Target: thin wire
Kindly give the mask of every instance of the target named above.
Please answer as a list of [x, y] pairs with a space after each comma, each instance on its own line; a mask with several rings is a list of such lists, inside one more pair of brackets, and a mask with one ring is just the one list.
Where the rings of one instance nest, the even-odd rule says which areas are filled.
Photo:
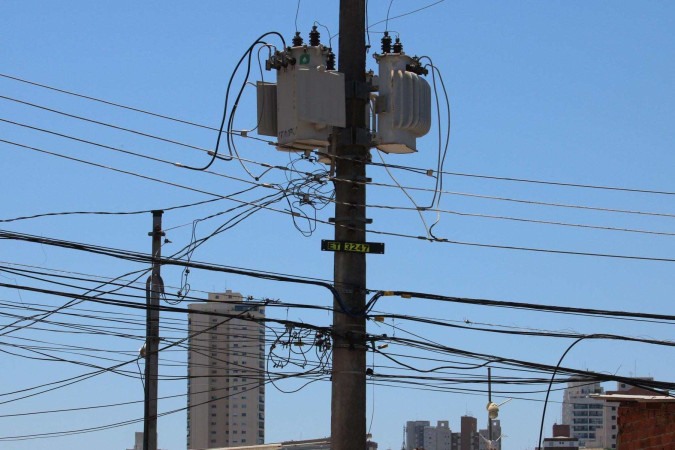
[[[428, 237], [430, 237], [430, 231], [423, 214], [422, 210], [412, 197], [403, 186], [401, 186], [394, 176], [389, 170], [385, 164], [384, 167], [387, 173], [395, 184], [399, 187], [404, 194], [411, 202], [415, 206], [414, 210], [418, 213]], [[384, 164], [384, 160], [380, 150], [376, 148], [378, 156]], [[333, 202], [337, 204], [337, 201], [333, 200]]]
[[298, 0], [297, 5], [295, 17], [295, 29], [296, 33], [299, 31], [298, 26], [298, 17], [300, 8], [301, 0]]
[[[374, 419], [376, 402], [375, 401], [375, 384], [373, 379], [371, 377], [371, 414], [370, 421], [367, 434], [371, 434], [371, 431]], [[372, 367], [373, 375], [375, 375], [375, 352], [373, 348], [372, 357]], [[373, 343], [373, 347], [375, 344]]]
[[0, 77], [1, 77], [50, 90], [77, 97], [128, 110], [180, 123], [197, 127], [214, 131], [218, 131], [218, 128], [213, 127], [198, 123], [173, 117], [142, 109], [137, 108], [90, 96], [66, 90], [43, 84], [9, 75], [0, 73]]
[[[437, 212], [440, 218], [440, 213], [444, 213], [456, 215], [525, 222], [583, 228], [660, 235], [675, 235], [675, 233], [612, 227], [549, 221], [483, 214], [476, 214], [454, 211], [424, 208], [431, 211]], [[0, 118], [0, 121], [55, 135], [107, 149], [135, 156], [170, 165], [176, 165], [173, 162], [102, 144], [28, 125]], [[406, 191], [406, 189], [420, 190], [420, 188], [404, 188], [394, 177], [381, 155], [378, 153], [385, 169], [395, 183], [413, 203], [424, 224], [428, 237], [430, 233], [430, 229], [426, 224], [420, 208]], [[636, 211], [610, 210], [617, 212], [675, 217], [671, 214], [649, 213]], [[210, 171], [205, 171], [210, 174], [252, 184], [251, 181]], [[407, 209], [403, 207], [393, 207], [378, 205], [367, 205], [371, 207], [390, 209]], [[607, 210], [603, 208], [596, 208], [572, 205], [567, 205], [566, 207]], [[521, 202], [545, 204], [538, 202], [523, 201]], [[373, 185], [388, 186], [380, 183], [374, 183]], [[556, 204], [546, 204], [551, 206], [563, 206]], [[434, 189], [434, 196], [440, 191]], [[438, 219], [434, 224], [438, 223]]]
[[[675, 191], [668, 191], [621, 187], [604, 185], [595, 185], [552, 181], [537, 179], [530, 179], [511, 177], [506, 177], [486, 175], [466, 173], [443, 171], [444, 174], [453, 176], [486, 179], [501, 181], [517, 182], [546, 185], [603, 190], [617, 191], [639, 193], [675, 196]], [[426, 175], [427, 170], [422, 168], [416, 167], [390, 164], [389, 167], [392, 168], [414, 172], [420, 174]], [[369, 162], [368, 164], [378, 166], [378, 163]]]
[[[285, 49], [286, 46], [285, 41], [281, 33], [274, 32], [267, 32], [259, 36], [242, 56], [236, 65], [232, 73], [227, 85], [222, 117], [220, 126], [212, 156], [208, 163], [201, 167], [194, 167], [186, 165], [180, 165], [188, 170], [203, 171], [207, 169], [216, 161], [225, 124], [227, 116], [227, 111], [231, 85], [238, 70], [244, 60], [248, 54], [249, 62], [247, 72], [244, 81], [230, 113], [230, 119], [229, 124], [231, 124], [240, 97], [246, 85], [246, 81], [250, 72], [250, 63], [252, 52], [257, 44], [267, 45], [262, 39], [267, 36], [272, 35], [278, 36], [282, 42]], [[229, 143], [230, 135], [228, 133], [227, 137], [228, 147]], [[231, 150], [229, 160], [233, 157]], [[228, 125], [228, 130], [232, 129]]]
[[214, 198], [188, 204], [184, 204], [175, 206], [160, 208], [153, 208], [148, 210], [130, 211], [77, 211], [55, 212], [44, 213], [27, 216], [23, 216], [7, 219], [0, 219], [0, 223], [5, 223], [17, 221], [26, 220], [44, 217], [71, 215], [131, 215], [146, 214], [158, 209], [165, 211], [169, 211], [179, 209], [191, 207], [223, 200], [223, 198]]
[[[205, 152], [210, 151], [208, 149], [165, 138], [159, 136], [128, 128], [73, 114], [63, 111], [10, 97], [2, 95], [0, 95], [0, 99], [4, 99], [10, 101], [46, 111], [67, 117], [122, 131], [153, 139], [164, 142]], [[10, 122], [16, 124], [18, 123]]]
[[444, 2], [446, 0], [440, 0], [435, 2], [419, 8], [399, 15], [391, 17], [387, 17], [387, 19], [376, 22], [370, 25], [370, 27], [372, 27], [389, 20], [393, 20], [395, 19], [404, 17], [421, 11], [432, 7], [436, 5]]
[[[571, 187], [620, 191], [663, 195], [675, 195], [675, 191], [668, 191], [595, 185], [572, 183], [544, 180], [507, 177], [445, 171], [444, 174], [453, 176], [495, 180]], [[213, 127], [153, 112], [74, 92], [9, 75], [0, 73], [1, 77], [69, 95], [141, 113], [172, 121], [215, 131], [220, 129]], [[426, 175], [427, 169], [409, 166], [388, 164], [389, 168], [411, 171], [419, 174]], [[256, 139], [268, 143], [275, 143], [272, 141], [251, 136], [244, 136], [250, 139]], [[444, 192], [455, 195], [480, 196], [471, 194]], [[419, 9], [424, 9], [446, 1], [442, 0]], [[383, 20], [371, 25], [371, 27], [384, 22]], [[379, 165], [371, 162], [370, 165]], [[339, 35], [335, 34], [331, 38]], [[420, 11], [416, 10], [410, 13]], [[392, 19], [402, 16], [396, 16]], [[528, 203], [537, 203], [524, 201]], [[207, 149], [199, 149], [205, 151]]]
[[557, 371], [564, 358], [567, 354], [573, 347], [584, 339], [591, 336], [584, 336], [574, 341], [565, 351], [560, 358], [551, 377], [542, 410], [542, 414], [540, 427], [538, 441], [538, 448], [542, 448], [541, 446], [546, 410], [547, 405], [551, 387]]
[[[371, 46], [369, 26], [369, 1], [365, 0], [365, 26], [367, 42], [366, 49], [366, 53], [369, 53]], [[329, 38], [330, 39], [331, 39], [330, 32], [328, 32]]]
[[388, 6], [386, 18], [385, 23], [385, 29], [389, 30], [388, 29], [388, 24], [390, 12], [394, 0], [390, 0], [389, 6]]
[[430, 242], [465, 246], [485, 248], [543, 253], [562, 255], [581, 256], [631, 260], [640, 261], [667, 262], [672, 263], [675, 259], [662, 257], [653, 257], [632, 255], [577, 251], [531, 247], [507, 245], [491, 244], [476, 242], [452, 240], [443, 238], [437, 238], [433, 239], [423, 236], [418, 236], [402, 233], [391, 232], [368, 229], [369, 233], [410, 239], [423, 240]]

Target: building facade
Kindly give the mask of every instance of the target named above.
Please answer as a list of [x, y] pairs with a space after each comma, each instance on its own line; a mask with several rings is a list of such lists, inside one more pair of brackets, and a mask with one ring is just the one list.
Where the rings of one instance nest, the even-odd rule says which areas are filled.
[[616, 442], [612, 440], [607, 426], [611, 416], [608, 412], [605, 403], [600, 400], [588, 397], [592, 394], [602, 394], [604, 390], [600, 383], [592, 380], [578, 379], [569, 381], [564, 393], [562, 409], [562, 423], [570, 426], [570, 437], [578, 439], [579, 447], [616, 448]]
[[[501, 437], [502, 433], [501, 428], [501, 424], [499, 419], [489, 419], [488, 421], [487, 428], [479, 430], [480, 439], [479, 444], [479, 450], [501, 450]], [[492, 426], [490, 431], [490, 425]]]
[[[462, 416], [460, 428], [461, 432], [452, 432], [448, 421], [437, 421], [436, 425], [431, 425], [429, 421], [410, 421], [406, 422], [405, 431], [405, 450], [480, 450], [480, 437], [477, 427], [477, 419], [470, 416]], [[497, 419], [493, 425], [493, 431], [496, 437], [501, 436], [501, 427]], [[499, 447], [494, 447], [495, 450], [501, 449], [501, 443]]]
[[[568, 382], [568, 386], [565, 390], [562, 409], [563, 424], [570, 426], [570, 437], [579, 439], [579, 447], [616, 449], [618, 432], [617, 417], [617, 404], [590, 397], [592, 395], [603, 395], [605, 391], [599, 382], [580, 379]], [[635, 387], [625, 383], [617, 383], [617, 393], [630, 391]], [[635, 380], [653, 380], [648, 377], [642, 377]]]
[[430, 426], [430, 421], [407, 421], [405, 429], [406, 443], [406, 450], [414, 450], [420, 448], [424, 448], [425, 443], [424, 438], [425, 428]]
[[479, 450], [479, 444], [480, 438], [477, 427], [477, 419], [470, 416], [462, 416], [460, 423], [460, 450]]
[[231, 447], [260, 444], [264, 443], [264, 428], [265, 399], [264, 378], [265, 338], [263, 325], [250, 319], [264, 318], [264, 308], [258, 304], [245, 302], [242, 295], [228, 290], [224, 293], [213, 293], [208, 296], [208, 302], [190, 304], [188, 318], [188, 391], [187, 448], [197, 450], [222, 447]]
[[424, 427], [424, 450], [451, 450], [451, 432], [448, 421], [438, 421], [436, 426], [428, 426]]

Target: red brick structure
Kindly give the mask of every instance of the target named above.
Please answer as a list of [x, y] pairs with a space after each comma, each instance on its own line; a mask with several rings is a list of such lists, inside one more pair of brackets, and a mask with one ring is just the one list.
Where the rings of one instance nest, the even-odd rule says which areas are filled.
[[622, 402], [618, 411], [618, 426], [617, 447], [621, 450], [675, 450], [675, 402], [655, 402]]
[[619, 402], [617, 446], [618, 450], [675, 450], [675, 398], [663, 395], [651, 395], [617, 394], [601, 395], [596, 396], [610, 402]]
[[553, 427], [553, 432], [552, 436], [555, 437], [571, 437], [570, 425], [558, 424], [554, 424]]

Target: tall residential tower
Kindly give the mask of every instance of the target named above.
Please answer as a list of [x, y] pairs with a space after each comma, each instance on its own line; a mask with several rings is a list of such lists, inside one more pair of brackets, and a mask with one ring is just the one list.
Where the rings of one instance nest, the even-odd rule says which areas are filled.
[[242, 295], [229, 290], [224, 293], [213, 293], [208, 295], [208, 302], [190, 304], [188, 319], [189, 346], [188, 355], [188, 396], [187, 439], [188, 449], [202, 449], [259, 444], [264, 443], [264, 378], [265, 338], [263, 325], [251, 319], [264, 318], [264, 308], [256, 303], [244, 301]]

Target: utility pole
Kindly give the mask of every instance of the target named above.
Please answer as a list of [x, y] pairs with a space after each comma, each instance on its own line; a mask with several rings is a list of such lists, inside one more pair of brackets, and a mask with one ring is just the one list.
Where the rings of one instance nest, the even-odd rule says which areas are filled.
[[[367, 127], [366, 107], [368, 100], [368, 91], [366, 82], [365, 11], [365, 0], [340, 0], [338, 70], [344, 74], [346, 91], [346, 127], [337, 133], [336, 139], [335, 224], [335, 241], [366, 242], [366, 166], [370, 144], [370, 139]], [[335, 298], [333, 323], [334, 337], [332, 375], [331, 432], [331, 450], [366, 450], [366, 319], [361, 313], [365, 307], [366, 269], [366, 254], [353, 252], [334, 252], [334, 284], [347, 308], [351, 310], [350, 314], [343, 312], [340, 304]]]
[[152, 231], [147, 234], [152, 237], [152, 273], [146, 283], [146, 333], [145, 356], [144, 417], [143, 450], [157, 450], [157, 413], [158, 379], [159, 326], [159, 313], [160, 293], [163, 285], [160, 274], [161, 247], [162, 243], [161, 239], [164, 234], [162, 230], [162, 210], [152, 211], [153, 219]]
[[[491, 368], [489, 367], [487, 368], [488, 372], [488, 407], [492, 402], [491, 378]], [[491, 445], [493, 437], [492, 432], [492, 418], [491, 418], [488, 413], [488, 437]]]

